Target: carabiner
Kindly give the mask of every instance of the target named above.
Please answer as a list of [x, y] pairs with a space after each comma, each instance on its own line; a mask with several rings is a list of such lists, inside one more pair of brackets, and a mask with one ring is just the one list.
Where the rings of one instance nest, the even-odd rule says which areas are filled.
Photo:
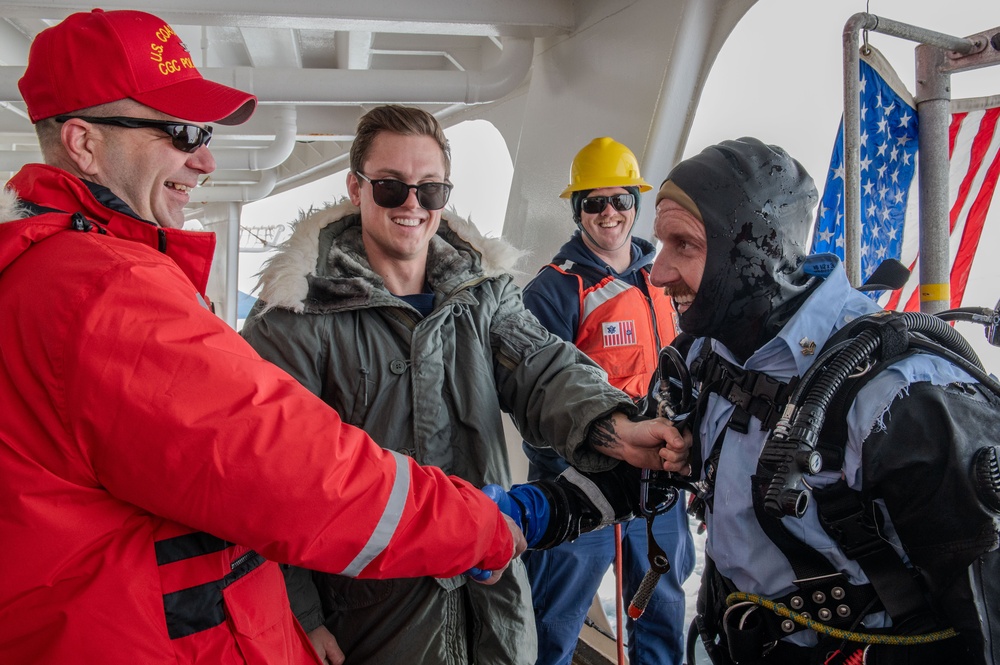
[[695, 397], [691, 375], [684, 358], [676, 347], [666, 346], [659, 351], [657, 372], [659, 383], [655, 397], [658, 403], [658, 415], [674, 422], [679, 422], [690, 412], [694, 405]]

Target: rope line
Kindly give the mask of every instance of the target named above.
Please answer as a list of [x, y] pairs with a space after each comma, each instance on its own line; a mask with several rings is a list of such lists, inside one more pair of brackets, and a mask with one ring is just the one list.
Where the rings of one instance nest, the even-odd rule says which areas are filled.
[[868, 644], [875, 644], [901, 646], [920, 645], [947, 639], [957, 636], [956, 631], [952, 628], [921, 635], [888, 635], [847, 631], [830, 626], [814, 620], [787, 608], [784, 604], [772, 601], [755, 594], [737, 592], [729, 595], [726, 599], [727, 606], [731, 606], [739, 602], [749, 602], [769, 610], [778, 615], [790, 619], [796, 623], [819, 633], [843, 640]]

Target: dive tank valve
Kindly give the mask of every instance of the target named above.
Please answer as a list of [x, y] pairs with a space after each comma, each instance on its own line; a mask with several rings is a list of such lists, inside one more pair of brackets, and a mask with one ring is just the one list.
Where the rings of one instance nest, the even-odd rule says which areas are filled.
[[807, 510], [811, 495], [807, 485], [801, 481], [804, 475], [815, 475], [823, 469], [822, 455], [815, 449], [818, 428], [822, 423], [822, 412], [809, 404], [797, 409], [794, 404], [789, 403], [762, 450], [758, 463], [772, 471], [772, 477], [766, 489], [763, 504], [766, 512], [777, 519], [786, 516], [801, 518]]
[[989, 343], [994, 346], [1000, 346], [1000, 301], [998, 301], [996, 306], [993, 311], [990, 321], [985, 328], [985, 334]]

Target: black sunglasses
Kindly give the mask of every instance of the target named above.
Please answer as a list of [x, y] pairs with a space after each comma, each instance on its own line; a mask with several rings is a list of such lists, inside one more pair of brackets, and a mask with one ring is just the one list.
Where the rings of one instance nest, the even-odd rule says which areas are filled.
[[211, 126], [200, 127], [195, 125], [178, 122], [126, 117], [100, 117], [65, 115], [55, 116], [56, 122], [64, 122], [74, 118], [83, 120], [90, 123], [117, 126], [128, 128], [154, 128], [162, 131], [169, 135], [175, 148], [186, 153], [192, 153], [202, 146], [206, 146], [210, 143], [212, 136], [212, 130]]
[[429, 211], [438, 210], [444, 207], [448, 202], [452, 185], [448, 183], [438, 182], [429, 182], [416, 185], [408, 184], [395, 179], [372, 179], [360, 172], [355, 171], [356, 176], [371, 184], [373, 201], [379, 206], [386, 208], [393, 208], [401, 206], [407, 199], [411, 189], [416, 190], [417, 201], [421, 207]]
[[589, 214], [599, 214], [605, 210], [606, 206], [610, 203], [616, 211], [622, 212], [633, 208], [635, 201], [634, 195], [630, 193], [621, 193], [610, 196], [599, 196], [583, 198], [581, 207], [583, 211]]

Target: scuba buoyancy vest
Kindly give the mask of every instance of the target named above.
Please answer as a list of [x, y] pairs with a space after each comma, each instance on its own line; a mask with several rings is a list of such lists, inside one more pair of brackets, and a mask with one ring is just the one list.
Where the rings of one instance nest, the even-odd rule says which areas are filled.
[[[922, 314], [881, 312], [858, 319], [828, 341], [824, 352], [802, 379], [786, 385], [758, 372], [745, 370], [716, 355], [707, 344], [691, 368], [701, 388], [700, 404], [712, 393], [718, 394], [738, 407], [705, 460], [703, 499], [711, 506], [713, 472], [728, 428], [746, 432], [750, 414], [762, 421], [761, 429], [773, 431], [762, 451], [753, 480], [754, 511], [763, 531], [787, 557], [795, 573], [798, 589], [781, 599], [751, 598], [708, 566], [699, 601], [699, 631], [715, 662], [751, 662], [764, 656], [783, 637], [807, 626], [828, 637], [854, 628], [865, 615], [885, 610], [892, 619], [894, 645], [945, 639], [932, 648], [937, 649], [956, 633], [942, 629], [941, 617], [936, 616], [917, 577], [881, 535], [882, 512], [843, 480], [813, 492], [804, 478], [823, 469], [837, 469], [843, 464], [848, 410], [859, 390], [886, 367], [918, 351], [940, 354], [975, 378], [995, 400], [1000, 398], [1000, 384], [986, 374], [968, 343], [940, 318]], [[871, 584], [854, 586], [819, 553], [795, 538], [779, 521], [785, 515], [800, 517], [814, 497], [822, 526], [848, 557], [858, 562]], [[995, 513], [1000, 511], [1000, 465], [996, 447], [984, 445], [974, 454], [970, 481], [981, 504]], [[983, 310], [991, 343], [996, 337], [998, 313]], [[727, 648], [725, 654], [714, 639], [723, 633]]]

